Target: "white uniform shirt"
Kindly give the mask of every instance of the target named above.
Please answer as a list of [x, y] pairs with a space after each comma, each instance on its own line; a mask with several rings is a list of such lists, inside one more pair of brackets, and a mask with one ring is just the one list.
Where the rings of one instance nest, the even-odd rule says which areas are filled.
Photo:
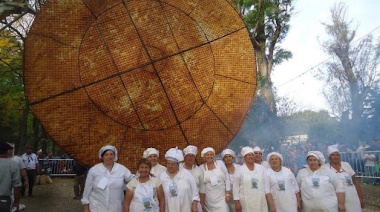
[[161, 184], [161, 182], [158, 178], [154, 177], [151, 177], [148, 181], [144, 183], [140, 183], [138, 179], [139, 178], [135, 178], [130, 181], [127, 185], [126, 188], [133, 192], [133, 197], [130, 206], [130, 210], [131, 212], [138, 211], [144, 211], [145, 207], [144, 206], [144, 198], [148, 197], [153, 199], [149, 199], [151, 202], [151, 209], [146, 211], [153, 212], [159, 212], [159, 203], [158, 199], [157, 192], [158, 189]]
[[201, 169], [197, 166], [195, 165], [194, 164], [193, 169], [189, 170], [184, 168], [184, 164], [182, 162], [180, 165], [180, 169], [184, 169], [190, 172], [194, 178], [199, 191], [199, 193], [205, 193], [205, 189], [204, 186], [200, 186], [204, 183], [203, 180], [203, 173]]
[[242, 212], [249, 212], [256, 211], [267, 212], [268, 208], [265, 193], [265, 172], [266, 168], [259, 164], [254, 164], [254, 170], [250, 171], [246, 164], [244, 164], [236, 171], [238, 172], [234, 175], [233, 196], [234, 200], [239, 200], [242, 207]]
[[230, 203], [229, 201], [228, 205], [230, 211], [235, 211], [235, 204], [233, 198], [233, 184], [235, 176], [235, 175], [237, 172], [237, 171], [241, 165], [234, 163], [233, 162], [234, 169], [235, 167], [235, 171], [232, 175], [229, 171], [230, 183], [231, 194]]
[[265, 186], [265, 190], [266, 194], [271, 193], [274, 203], [277, 212], [293, 212], [298, 210], [297, 203], [296, 192], [299, 192], [299, 188], [293, 172], [289, 169], [285, 167], [281, 167], [281, 171], [279, 172], [274, 171], [272, 168], [267, 169], [265, 175], [266, 175]]
[[115, 162], [111, 172], [102, 164], [104, 163], [99, 163], [92, 167], [89, 171], [87, 177], [84, 191], [82, 201], [81, 199], [82, 204], [89, 204], [90, 212], [123, 212], [123, 206], [124, 196], [123, 189], [124, 185], [128, 183], [134, 177], [128, 169], [124, 166]]
[[298, 171], [296, 179], [298, 184], [301, 192], [302, 206], [304, 212], [319, 210], [327, 211], [331, 212], [338, 211], [338, 203], [336, 193], [342, 192], [344, 194], [345, 190], [341, 180], [339, 179], [337, 174], [333, 171], [324, 167], [323, 166], [314, 172], [307, 166], [307, 167]]
[[[180, 169], [183, 169], [189, 171], [192, 175], [193, 176], [196, 183], [197, 187], [199, 191], [199, 193], [205, 193], [204, 181], [203, 177], [203, 173], [201, 169], [196, 165], [193, 165], [193, 168], [190, 170], [184, 168], [184, 163], [181, 163], [180, 165]], [[202, 212], [202, 210], [200, 202], [198, 202], [198, 212]]]
[[266, 169], [270, 168], [270, 164], [266, 161], [262, 161], [261, 163], [254, 163], [257, 164], [264, 166]]
[[162, 172], [166, 171], [167, 168], [164, 166], [158, 163], [153, 167], [152, 166], [150, 173], [151, 173], [156, 177], [158, 177]]
[[191, 173], [186, 170], [181, 168], [174, 178], [172, 178], [168, 175], [166, 171], [162, 172], [159, 176], [160, 181], [161, 180], [165, 196], [166, 212], [191, 212], [192, 206], [192, 201], [200, 201], [199, 192], [194, 178]]
[[32, 169], [36, 169], [36, 164], [38, 164], [38, 159], [36, 154], [32, 153], [29, 155], [25, 153], [21, 156], [21, 157], [25, 165], [25, 168], [28, 170]]
[[339, 172], [336, 171], [330, 164], [330, 163], [325, 164], [324, 167], [331, 170], [336, 172], [343, 184], [345, 188], [345, 204], [346, 212], [358, 212], [362, 211], [360, 201], [355, 185], [353, 184], [352, 177], [355, 177], [355, 172], [352, 168], [349, 163], [345, 162], [341, 162], [341, 168]]
[[217, 212], [229, 211], [228, 206], [225, 200], [225, 195], [226, 191], [230, 191], [230, 178], [226, 167], [223, 161], [217, 160], [215, 163], [215, 168], [212, 170], [208, 170], [205, 164], [200, 165], [201, 170], [203, 171], [204, 179], [205, 195], [206, 193], [205, 207], [207, 211], [219, 211]]

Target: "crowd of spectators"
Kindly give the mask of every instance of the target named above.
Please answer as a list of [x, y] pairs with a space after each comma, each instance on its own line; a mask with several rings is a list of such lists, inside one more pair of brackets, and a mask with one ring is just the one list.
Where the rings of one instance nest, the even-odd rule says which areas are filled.
[[[380, 177], [380, 138], [379, 138], [372, 142], [361, 142], [360, 146], [348, 145], [342, 142], [338, 142], [333, 146], [336, 146], [341, 153], [342, 161], [348, 162], [356, 173], [358, 175], [370, 177]], [[284, 160], [283, 165], [291, 169], [295, 174], [308, 163], [306, 161], [306, 156], [307, 152], [314, 150], [322, 152], [327, 159], [327, 151], [328, 145], [315, 142], [308, 141], [304, 143], [299, 143], [291, 145], [287, 145], [283, 144], [277, 149], [273, 147], [265, 146], [262, 148], [263, 152], [263, 157], [265, 158], [269, 152], [277, 151], [284, 156]], [[243, 160], [241, 155], [237, 155], [235, 159], [237, 164], [242, 164]]]

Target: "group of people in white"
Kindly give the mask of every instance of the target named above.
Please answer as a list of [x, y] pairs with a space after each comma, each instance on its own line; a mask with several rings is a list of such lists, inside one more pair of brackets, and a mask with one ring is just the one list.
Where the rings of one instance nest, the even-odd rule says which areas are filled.
[[239, 212], [268, 211], [287, 211], [291, 212], [300, 211], [316, 211], [341, 212], [346, 211], [359, 212], [364, 206], [360, 185], [355, 177], [355, 173], [348, 163], [340, 161], [340, 155], [338, 149], [332, 145], [328, 149], [329, 163], [325, 164], [325, 156], [319, 151], [309, 151], [306, 156], [308, 165], [299, 171], [296, 178], [291, 170], [283, 166], [283, 156], [277, 152], [271, 152], [266, 156], [267, 161], [262, 161], [262, 150], [258, 147], [244, 147], [240, 150], [245, 162], [241, 165], [234, 163], [235, 153], [232, 149], [224, 149], [221, 154], [223, 160], [216, 160], [215, 150], [209, 146], [200, 151], [204, 163], [198, 166], [196, 162], [197, 147], [191, 145], [182, 150], [175, 148], [170, 149], [165, 153], [166, 167], [159, 163], [159, 151], [154, 148], [148, 148], [143, 154], [143, 158], [138, 161], [136, 175], [132, 174], [126, 167], [116, 162], [118, 157], [116, 147], [108, 145], [101, 148], [99, 152], [100, 163], [91, 168], [87, 176], [85, 188], [81, 202], [84, 206], [84, 211], [110, 211], [117, 212], [121, 211], [184, 212], [224, 212], [235, 211]]

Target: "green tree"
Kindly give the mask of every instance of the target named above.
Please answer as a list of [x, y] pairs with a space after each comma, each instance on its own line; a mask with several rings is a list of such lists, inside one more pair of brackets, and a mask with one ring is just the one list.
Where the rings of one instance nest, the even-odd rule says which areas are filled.
[[344, 140], [351, 144], [357, 144], [359, 140], [363, 125], [364, 102], [372, 88], [379, 83], [379, 74], [377, 70], [380, 57], [380, 43], [374, 44], [372, 36], [367, 36], [361, 40], [359, 44], [355, 46], [354, 40], [356, 33], [351, 26], [351, 22], [346, 20], [346, 6], [342, 3], [334, 5], [331, 9], [331, 23], [323, 23], [330, 38], [321, 45], [332, 58], [331, 62], [327, 62], [325, 66], [319, 73], [318, 77], [325, 82], [324, 94], [334, 115], [341, 118], [342, 124], [344, 132]]
[[286, 36], [289, 29], [289, 23], [293, 8], [293, 0], [282, 0], [278, 1], [270, 0], [232, 0], [238, 12], [243, 18], [250, 33], [250, 37], [253, 44], [256, 56], [256, 60], [258, 65], [258, 89], [256, 93], [255, 102], [251, 108], [246, 121], [234, 142], [243, 143], [251, 142], [262, 146], [266, 144], [270, 144], [277, 145], [281, 134], [281, 129], [277, 117], [277, 112], [273, 84], [272, 86], [271, 74], [274, 66], [292, 57], [292, 53], [279, 47], [279, 46]]
[[26, 103], [22, 80], [22, 55], [23, 53], [22, 44], [7, 30], [0, 32], [0, 96], [0, 125], [4, 133], [1, 133], [2, 139], [17, 143], [18, 137], [20, 131], [19, 126]]
[[[42, 147], [45, 153], [49, 145], [53, 146], [52, 142], [39, 120], [31, 113], [28, 102], [25, 96], [23, 84], [23, 66], [22, 62], [23, 50], [23, 44], [26, 36], [34, 19], [34, 15], [39, 11], [46, 0], [41, 0], [19, 1], [4, 1], [0, 3], [0, 16], [1, 21], [0, 26], [0, 79], [0, 138], [9, 141], [16, 143], [16, 151], [20, 153], [24, 151], [24, 147], [27, 142], [32, 144], [35, 148]], [[42, 144], [37, 143], [42, 140]]]
[[286, 36], [289, 29], [289, 23], [293, 8], [293, 0], [275, 0], [233, 0], [237, 10], [243, 18], [250, 33], [250, 37], [255, 50], [258, 67], [258, 82], [259, 88], [258, 95], [268, 106], [271, 112], [276, 114], [276, 108], [274, 95], [271, 78], [271, 74], [274, 66], [292, 57], [292, 53], [284, 49], [279, 46]]

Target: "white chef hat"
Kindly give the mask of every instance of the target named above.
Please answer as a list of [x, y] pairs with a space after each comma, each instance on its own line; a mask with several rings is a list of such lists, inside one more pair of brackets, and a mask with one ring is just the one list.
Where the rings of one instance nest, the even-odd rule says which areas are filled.
[[109, 150], [113, 151], [115, 156], [114, 161], [117, 161], [118, 159], [118, 155], [117, 150], [114, 146], [110, 145], [105, 145], [107, 146], [103, 146], [99, 151], [99, 159], [102, 159], [102, 155], [105, 151]]
[[319, 151], [309, 151], [306, 156], [307, 159], [309, 156], [313, 156], [317, 158], [320, 162], [320, 165], [324, 165], [325, 163], [325, 158], [323, 154], [324, 153], [322, 153]]
[[280, 153], [276, 152], [272, 152], [267, 155], [267, 160], [269, 163], [271, 156], [275, 155], [279, 157], [281, 160], [281, 165], [283, 161], [283, 157]]
[[339, 153], [339, 151], [337, 147], [335, 146], [337, 145], [330, 145], [332, 146], [328, 146], [327, 150], [328, 156], [329, 157], [332, 153], [337, 152]]
[[148, 156], [152, 154], [156, 154], [158, 158], [159, 156], [159, 151], [157, 149], [153, 148], [148, 148], [148, 149], [144, 151], [143, 156], [143, 158], [148, 158]]
[[257, 146], [253, 148], [253, 152], [258, 152], [256, 151], [260, 152], [263, 152], [259, 146]]
[[254, 149], [250, 148], [252, 147], [247, 146], [245, 148], [244, 146], [241, 150], [241, 154], [243, 157], [247, 154], [250, 153], [254, 153]]
[[201, 153], [201, 157], [204, 157], [205, 154], [210, 151], [214, 153], [215, 155], [215, 150], [214, 149], [210, 147], [207, 147], [203, 149]]
[[230, 149], [226, 149], [222, 151], [221, 155], [224, 159], [224, 156], [228, 154], [232, 156], [234, 159], [235, 157], [236, 156], [234, 151]]
[[188, 154], [192, 154], [196, 156], [198, 151], [198, 148], [196, 146], [190, 145], [186, 147], [183, 151], [185, 156]]
[[178, 149], [178, 147], [174, 148], [172, 148], [167, 151], [165, 155], [165, 159], [168, 160], [170, 160], [178, 163], [184, 160], [184, 158], [182, 150]]

